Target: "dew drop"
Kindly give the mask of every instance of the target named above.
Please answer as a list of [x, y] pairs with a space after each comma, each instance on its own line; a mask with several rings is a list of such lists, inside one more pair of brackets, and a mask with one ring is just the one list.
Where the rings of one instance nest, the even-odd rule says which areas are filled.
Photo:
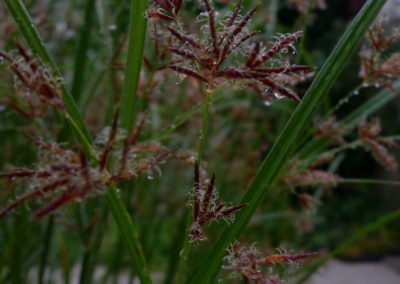
[[376, 88], [380, 88], [382, 86], [378, 83], [375, 83], [374, 86]]
[[360, 94], [359, 90], [357, 89], [355, 90], [354, 90], [353, 94], [357, 96], [358, 95]]
[[271, 101], [265, 101], [262, 103], [266, 106], [270, 106], [272, 104]]
[[282, 99], [285, 97], [281, 95], [277, 92], [274, 92], [273, 94], [276, 99]]

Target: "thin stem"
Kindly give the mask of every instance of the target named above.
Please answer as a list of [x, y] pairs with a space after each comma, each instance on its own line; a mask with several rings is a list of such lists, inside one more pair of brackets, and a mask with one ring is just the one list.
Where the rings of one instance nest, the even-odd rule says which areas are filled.
[[366, 179], [348, 178], [343, 178], [339, 180], [339, 183], [348, 184], [374, 184], [383, 185], [396, 186], [400, 186], [400, 181], [381, 180], [373, 179]]
[[297, 60], [297, 64], [299, 64], [302, 62], [303, 62], [305, 51], [305, 44], [307, 36], [307, 29], [309, 22], [311, 14], [312, 6], [312, 0], [307, 0], [307, 8], [302, 18], [302, 27], [303, 33], [301, 37], [298, 50], [299, 50]]
[[112, 186], [106, 193], [106, 199], [112, 214], [117, 225], [121, 233], [121, 235], [128, 249], [128, 252], [131, 256], [134, 262], [136, 271], [140, 279], [142, 284], [152, 283], [152, 282], [143, 253], [141, 245], [133, 223], [130, 216], [125, 207], [122, 200], [118, 194], [116, 188]]
[[39, 268], [39, 272], [38, 283], [41, 284], [45, 283], [44, 280], [45, 275], [45, 271], [47, 263], [51, 245], [51, 237], [53, 233], [54, 221], [54, 216], [49, 216], [45, 233], [43, 241], [43, 249]]
[[95, 7], [95, 0], [86, 0], [84, 22], [80, 28], [81, 30], [79, 36], [78, 42], [78, 46], [75, 59], [74, 68], [73, 78], [71, 91], [75, 101], [79, 102], [80, 100], [83, 84], [85, 77], [85, 72], [87, 64], [87, 54], [90, 44], [91, 31], [93, 26], [95, 13], [94, 9]]
[[[213, 93], [207, 89], [204, 93], [206, 97], [203, 109], [202, 118], [202, 126], [199, 139], [199, 143], [197, 157], [197, 162], [200, 166], [203, 159], [209, 130], [209, 116], [211, 101], [211, 97]], [[185, 233], [185, 238], [183, 243], [183, 247], [180, 253], [180, 258], [178, 266], [177, 279], [177, 284], [183, 283], [184, 274], [187, 266], [189, 256], [192, 249], [193, 245], [189, 240], [189, 232], [192, 222], [192, 215], [190, 211], [188, 211], [187, 216], [187, 223]]]
[[212, 92], [208, 90], [207, 89], [205, 93], [206, 95], [206, 100], [204, 106], [202, 117], [202, 126], [199, 139], [199, 143], [197, 157], [197, 161], [200, 166], [203, 159], [206, 146], [207, 139], [209, 130], [209, 116], [211, 101]]
[[179, 256], [180, 256], [179, 261], [177, 272], [177, 279], [176, 284], [180, 284], [183, 283], [184, 275], [187, 265], [189, 256], [193, 246], [192, 244], [189, 240], [189, 230], [192, 223], [192, 216], [190, 210], [188, 210], [186, 226], [185, 234], [183, 244], [182, 250], [180, 251]]
[[345, 96], [333, 107], [329, 110], [325, 116], [325, 118], [326, 118], [332, 115], [337, 111], [344, 105], [349, 102], [350, 98], [358, 94], [363, 87], [363, 83], [362, 83], [357, 86]]

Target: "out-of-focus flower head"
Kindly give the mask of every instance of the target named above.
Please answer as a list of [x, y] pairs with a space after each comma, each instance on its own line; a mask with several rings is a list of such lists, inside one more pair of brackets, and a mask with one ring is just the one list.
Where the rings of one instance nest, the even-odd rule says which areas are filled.
[[287, 253], [282, 250], [278, 250], [278, 253], [265, 257], [256, 249], [254, 245], [249, 247], [241, 246], [239, 242], [235, 241], [228, 249], [228, 255], [223, 259], [229, 264], [223, 267], [232, 271], [241, 276], [247, 281], [253, 281], [258, 284], [282, 284], [286, 281], [281, 280], [274, 271], [275, 264], [285, 264], [290, 266], [285, 268], [287, 269], [297, 266], [299, 261], [311, 256], [315, 255], [315, 253]]
[[399, 41], [400, 37], [400, 28], [394, 28], [389, 33], [387, 28], [388, 24], [388, 19], [382, 16], [373, 28], [368, 31], [364, 45], [360, 53], [361, 61], [360, 77], [364, 80], [364, 86], [374, 85], [376, 87], [382, 86], [391, 90], [396, 93], [397, 91], [391, 83], [396, 80], [400, 77], [400, 52], [396, 52], [391, 54], [388, 51], [392, 44]]
[[397, 147], [398, 145], [394, 140], [380, 136], [381, 128], [380, 119], [375, 117], [371, 122], [367, 122], [367, 120], [362, 120], [359, 126], [358, 134], [359, 138], [365, 147], [372, 152], [373, 156], [378, 162], [389, 170], [396, 171], [398, 167], [398, 164], [395, 158], [395, 156], [390, 153], [387, 147]]

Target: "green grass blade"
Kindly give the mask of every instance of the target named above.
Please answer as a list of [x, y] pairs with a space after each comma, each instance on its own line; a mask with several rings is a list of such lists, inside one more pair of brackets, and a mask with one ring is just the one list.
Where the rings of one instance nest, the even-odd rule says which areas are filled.
[[[24, 36], [26, 41], [32, 50], [44, 63], [50, 67], [53, 72], [57, 77], [62, 78], [61, 74], [55, 62], [45, 46], [29, 14], [21, 0], [3, 0], [12, 15], [18, 27]], [[71, 124], [76, 133], [78, 138], [85, 150], [85, 151], [90, 152], [92, 142], [92, 138], [82, 118], [75, 102], [67, 88], [64, 82], [60, 82], [64, 103], [67, 114], [67, 119]]]
[[[121, 235], [127, 248], [129, 253], [133, 260], [135, 265], [135, 272], [139, 276], [141, 283], [145, 284], [152, 283], [151, 279], [144, 256], [142, 248], [135, 228], [133, 224], [130, 216], [126, 210], [125, 210], [125, 206], [116, 189], [112, 188], [113, 189], [108, 190], [106, 196], [107, 202], [111, 211], [115, 221], [118, 227], [121, 231]], [[121, 210], [122, 207], [124, 210]]]
[[131, 10], [129, 32], [127, 61], [125, 69], [125, 75], [121, 99], [121, 126], [129, 131], [133, 126], [135, 122], [138, 109], [139, 100], [137, 96], [137, 91], [140, 75], [145, 39], [146, 35], [147, 21], [145, 14], [147, 7], [147, 0], [131, 0]]
[[80, 100], [83, 84], [85, 78], [85, 74], [87, 59], [87, 54], [90, 44], [91, 31], [93, 26], [95, 15], [95, 0], [86, 0], [84, 22], [80, 28], [80, 32], [78, 41], [76, 54], [74, 66], [73, 78], [71, 91], [75, 101], [80, 102]]
[[271, 185], [282, 169], [290, 153], [290, 149], [294, 146], [300, 133], [304, 130], [312, 114], [339, 75], [345, 64], [356, 49], [367, 28], [371, 25], [386, 1], [378, 0], [369, 0], [361, 10], [348, 28], [343, 36], [314, 80], [302, 102], [297, 108], [286, 126], [274, 144], [271, 150], [259, 169], [251, 183], [241, 203], [249, 203], [250, 205], [237, 214], [237, 218], [235, 222], [225, 230], [212, 250], [209, 256], [205, 259], [192, 280], [192, 283], [211, 283], [220, 269], [220, 265], [226, 249], [231, 242], [242, 232], [250, 219], [253, 213], [267, 191], [269, 185]]

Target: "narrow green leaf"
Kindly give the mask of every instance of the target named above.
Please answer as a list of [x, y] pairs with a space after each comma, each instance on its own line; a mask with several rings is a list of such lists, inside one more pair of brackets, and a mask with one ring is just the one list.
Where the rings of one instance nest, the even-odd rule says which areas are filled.
[[139, 276], [141, 283], [145, 284], [152, 283], [152, 281], [147, 266], [142, 249], [136, 230], [129, 214], [126, 210], [125, 206], [116, 189], [113, 187], [107, 191], [106, 199], [115, 221], [120, 231], [122, 237], [129, 253], [133, 260], [135, 265], [135, 272]]
[[137, 113], [139, 111], [138, 107], [139, 101], [137, 95], [137, 91], [140, 75], [145, 39], [146, 35], [147, 21], [145, 14], [147, 7], [147, 0], [131, 0], [131, 11], [129, 31], [128, 48], [127, 62], [125, 69], [125, 75], [121, 99], [121, 126], [129, 131], [133, 126], [135, 122]]
[[86, 0], [85, 9], [84, 21], [81, 27], [78, 39], [76, 55], [74, 64], [74, 68], [72, 86], [71, 90], [75, 101], [80, 102], [81, 94], [85, 77], [85, 73], [87, 60], [87, 53], [90, 45], [91, 31], [93, 26], [95, 15], [95, 0]]
[[220, 269], [220, 265], [226, 249], [244, 229], [255, 210], [257, 206], [268, 191], [269, 187], [274, 181], [282, 169], [290, 153], [290, 149], [294, 146], [299, 136], [309, 121], [312, 114], [337, 78], [346, 63], [357, 47], [367, 28], [371, 25], [386, 1], [378, 0], [369, 0], [358, 14], [343, 36], [314, 80], [302, 102], [297, 108], [286, 126], [275, 143], [253, 179], [241, 203], [249, 203], [250, 205], [237, 214], [237, 218], [235, 222], [225, 230], [212, 250], [210, 254], [204, 261], [195, 275], [191, 283], [211, 283]]

